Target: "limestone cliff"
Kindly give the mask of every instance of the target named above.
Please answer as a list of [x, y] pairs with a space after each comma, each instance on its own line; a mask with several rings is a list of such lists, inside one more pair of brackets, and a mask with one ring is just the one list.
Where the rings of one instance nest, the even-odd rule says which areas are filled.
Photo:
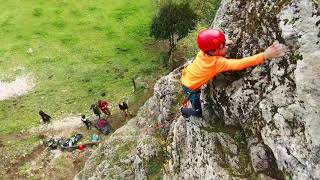
[[234, 40], [236, 45], [230, 48], [230, 56], [238, 58], [251, 55], [261, 51], [275, 40], [285, 44], [288, 50], [284, 58], [266, 62], [262, 65], [239, 72], [224, 73], [208, 84], [207, 88], [202, 93], [202, 101], [204, 109], [204, 118], [184, 118], [178, 113], [182, 94], [180, 91], [179, 74], [177, 70], [162, 78], [158, 81], [154, 89], [154, 96], [148, 100], [140, 110], [137, 116], [129, 121], [126, 125], [116, 131], [105, 144], [101, 145], [92, 155], [81, 172], [74, 179], [320, 179], [320, 136], [317, 132], [320, 126], [320, 8], [316, 1], [308, 0], [282, 0], [278, 1], [264, 0], [224, 0], [221, 5], [213, 26], [223, 28], [230, 37]]

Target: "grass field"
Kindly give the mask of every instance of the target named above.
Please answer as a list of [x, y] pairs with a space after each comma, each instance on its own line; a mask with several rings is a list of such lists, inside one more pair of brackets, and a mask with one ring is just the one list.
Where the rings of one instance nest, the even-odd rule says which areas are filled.
[[53, 0], [0, 0], [0, 80], [5, 81], [14, 80], [17, 76], [29, 74], [35, 79], [36, 87], [28, 94], [18, 98], [0, 101], [0, 133], [7, 133], [14, 132], [29, 128], [39, 123], [38, 110], [43, 110], [55, 118], [67, 116], [71, 114], [88, 113], [90, 104], [102, 97], [100, 93], [105, 93], [105, 98], [115, 104], [125, 97], [134, 96], [131, 78], [143, 77], [151, 82], [164, 73], [159, 61], [161, 52], [158, 48], [153, 48], [154, 42], [149, 36], [149, 25], [157, 6], [150, 0]]

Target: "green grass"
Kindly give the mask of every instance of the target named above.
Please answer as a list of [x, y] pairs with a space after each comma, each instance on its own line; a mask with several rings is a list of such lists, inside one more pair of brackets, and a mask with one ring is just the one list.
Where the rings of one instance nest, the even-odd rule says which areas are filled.
[[[99, 98], [101, 93], [106, 93], [105, 98], [115, 104], [125, 97], [129, 97], [134, 94], [131, 78], [149, 76], [151, 81], [163, 74], [163, 69], [159, 68], [160, 51], [151, 47], [146, 47], [146, 44], [152, 44], [153, 40], [148, 35], [150, 22], [156, 10], [155, 4], [148, 0], [138, 0], [134, 1], [126, 0], [77, 0], [56, 0], [44, 1], [29, 0], [23, 1], [19, 0], [15, 1], [0, 0], [0, 76], [1, 80], [13, 80], [17, 75], [30, 74], [35, 78], [36, 86], [29, 94], [21, 97], [0, 102], [0, 133], [8, 133], [30, 128], [39, 122], [38, 110], [43, 110], [55, 118], [82, 113], [89, 113], [89, 106]], [[29, 47], [33, 52], [28, 54]]]

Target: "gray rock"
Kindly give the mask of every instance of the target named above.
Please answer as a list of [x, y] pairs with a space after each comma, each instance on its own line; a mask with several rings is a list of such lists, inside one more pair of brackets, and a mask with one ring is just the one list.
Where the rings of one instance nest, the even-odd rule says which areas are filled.
[[275, 180], [275, 179], [268, 176], [264, 174], [259, 174], [258, 176], [259, 180]]
[[250, 148], [250, 152], [251, 160], [253, 167], [256, 172], [262, 172], [267, 170], [270, 169], [269, 160], [268, 156], [263, 144], [257, 144], [259, 145], [251, 146]]
[[[254, 54], [260, 48], [265, 47], [276, 39], [285, 44], [288, 49], [286, 56], [280, 59], [269, 61], [259, 66], [250, 69], [235, 81], [220, 83], [226, 79], [235, 79], [231, 73], [222, 79], [213, 81], [210, 94], [212, 98], [217, 116], [224, 120], [226, 124], [235, 124], [239, 122], [246, 133], [252, 138], [262, 139], [263, 143], [269, 147], [276, 161], [272, 166], [284, 172], [286, 176], [296, 179], [319, 179], [319, 163], [316, 159], [320, 140], [317, 131], [320, 125], [320, 81], [320, 44], [319, 31], [320, 11], [319, 6], [314, 1], [308, 0], [284, 2], [264, 0], [266, 1], [224, 1], [213, 26], [223, 27], [234, 40], [242, 43], [230, 49], [240, 56]], [[261, 168], [266, 166], [265, 161], [259, 161], [258, 155], [264, 155], [263, 150], [251, 149], [251, 159], [253, 159], [253, 166], [256, 171], [260, 170], [258, 164], [262, 164]]]

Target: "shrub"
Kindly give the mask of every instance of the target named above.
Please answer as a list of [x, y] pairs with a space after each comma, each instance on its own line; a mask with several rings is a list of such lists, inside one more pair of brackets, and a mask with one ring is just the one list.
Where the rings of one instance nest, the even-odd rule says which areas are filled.
[[186, 36], [190, 31], [194, 29], [196, 25], [197, 15], [193, 11], [188, 3], [184, 3], [178, 4], [170, 2], [161, 7], [157, 15], [153, 18], [151, 27], [150, 31], [150, 35], [158, 39], [169, 40], [170, 47], [169, 52], [169, 56], [175, 48], [177, 42]]

